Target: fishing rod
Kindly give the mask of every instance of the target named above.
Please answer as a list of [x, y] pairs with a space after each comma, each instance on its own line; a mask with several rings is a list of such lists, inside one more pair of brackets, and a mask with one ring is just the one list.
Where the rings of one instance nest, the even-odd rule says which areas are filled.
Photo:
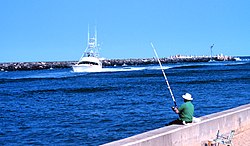
[[170, 85], [168, 81], [167, 77], [165, 73], [160, 60], [159, 59], [158, 55], [154, 46], [152, 42], [151, 45], [153, 49], [157, 59], [162, 71], [164, 77], [167, 85], [168, 87], [168, 89], [170, 93], [175, 106], [176, 108], [177, 106], [176, 101], [174, 97], [173, 93], [170, 87]]

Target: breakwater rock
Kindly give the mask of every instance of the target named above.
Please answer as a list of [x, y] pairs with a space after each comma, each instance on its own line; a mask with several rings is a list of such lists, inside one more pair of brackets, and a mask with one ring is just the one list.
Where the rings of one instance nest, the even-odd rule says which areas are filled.
[[[158, 64], [158, 62], [156, 58], [149, 58], [145, 59], [107, 59], [102, 61], [104, 66], [122, 66], [126, 65], [130, 66], [139, 65]], [[194, 57], [178, 56], [180, 57], [173, 56], [175, 57], [165, 58], [160, 58], [161, 63], [166, 64], [173, 63], [190, 62], [209, 62], [211, 59], [211, 57]], [[222, 57], [213, 57], [212, 60], [217, 61], [234, 61], [236, 60], [232, 57], [225, 57], [225, 55], [222, 59]]]
[[76, 63], [77, 62], [69, 61], [63, 61], [59, 62], [19, 62], [5, 63], [1, 63], [0, 66], [0, 70], [3, 71], [8, 71], [25, 70], [39, 70], [44, 69], [61, 68], [68, 68], [72, 66], [72, 65]]
[[[77, 63], [77, 61], [58, 61], [56, 62], [18, 62], [4, 63], [0, 63], [0, 71], [7, 71], [26, 70], [35, 70], [48, 69], [67, 68], [71, 68], [72, 66], [73, 65]], [[153, 58], [148, 58], [146, 59], [106, 59], [102, 60], [103, 66], [122, 66], [126, 65], [131, 66], [143, 65], [154, 64], [158, 64], [158, 63], [157, 59]], [[211, 57], [204, 56], [202, 57], [197, 57], [177, 56], [173, 56], [175, 57], [165, 58], [160, 58], [160, 61], [164, 64], [172, 63], [187, 62], [207, 62], [211, 60]], [[219, 57], [221, 56], [217, 56], [212, 58], [213, 60], [218, 61], [235, 61], [234, 57], [227, 56]]]

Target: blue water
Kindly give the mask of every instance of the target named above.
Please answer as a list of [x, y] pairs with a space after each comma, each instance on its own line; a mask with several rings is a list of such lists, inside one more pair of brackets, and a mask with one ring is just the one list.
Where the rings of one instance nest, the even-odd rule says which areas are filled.
[[[69, 69], [61, 69], [29, 71], [0, 72], [0, 145], [99, 145], [124, 138], [154, 129], [162, 127], [167, 123], [177, 118], [171, 109], [173, 102], [158, 64], [148, 66], [104, 68], [103, 72], [95, 73], [74, 73]], [[192, 93], [194, 100], [195, 112], [195, 116], [198, 117], [250, 103], [250, 61], [243, 62], [225, 62], [203, 63], [188, 63], [163, 65], [178, 105], [182, 104], [183, 101], [181, 95], [187, 92]]]

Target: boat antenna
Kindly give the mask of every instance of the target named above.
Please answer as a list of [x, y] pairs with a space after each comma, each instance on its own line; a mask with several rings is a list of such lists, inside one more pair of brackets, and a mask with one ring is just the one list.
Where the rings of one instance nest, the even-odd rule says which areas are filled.
[[158, 55], [154, 46], [152, 42], [151, 45], [153, 49], [157, 59], [162, 71], [164, 77], [167, 85], [168, 87], [168, 89], [170, 93], [175, 106], [176, 108], [177, 106], [176, 101], [174, 97], [173, 93], [170, 87], [170, 85], [168, 81], [167, 77], [165, 73], [160, 60], [159, 59]]
[[88, 24], [88, 35], [87, 44], [89, 44], [90, 34], [90, 29]]
[[95, 43], [97, 46], [97, 29], [95, 25]]

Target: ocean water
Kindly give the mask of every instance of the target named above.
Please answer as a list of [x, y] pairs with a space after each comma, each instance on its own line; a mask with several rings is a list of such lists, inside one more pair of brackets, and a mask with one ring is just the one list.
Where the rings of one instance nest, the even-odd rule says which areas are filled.
[[[161, 127], [178, 117], [171, 109], [173, 102], [161, 71], [159, 65], [150, 65], [148, 66], [133, 66], [104, 68], [102, 72], [94, 73], [74, 73], [69, 69], [60, 69], [29, 71], [0, 72], [0, 145], [98, 145], [107, 143]], [[166, 73], [172, 90], [178, 105], [183, 103], [181, 96], [187, 92], [191, 93], [194, 99], [193, 103], [195, 107], [195, 116], [198, 117], [250, 103], [250, 63], [248, 59], [247, 61], [231, 62], [191, 63], [167, 64], [163, 66]]]

